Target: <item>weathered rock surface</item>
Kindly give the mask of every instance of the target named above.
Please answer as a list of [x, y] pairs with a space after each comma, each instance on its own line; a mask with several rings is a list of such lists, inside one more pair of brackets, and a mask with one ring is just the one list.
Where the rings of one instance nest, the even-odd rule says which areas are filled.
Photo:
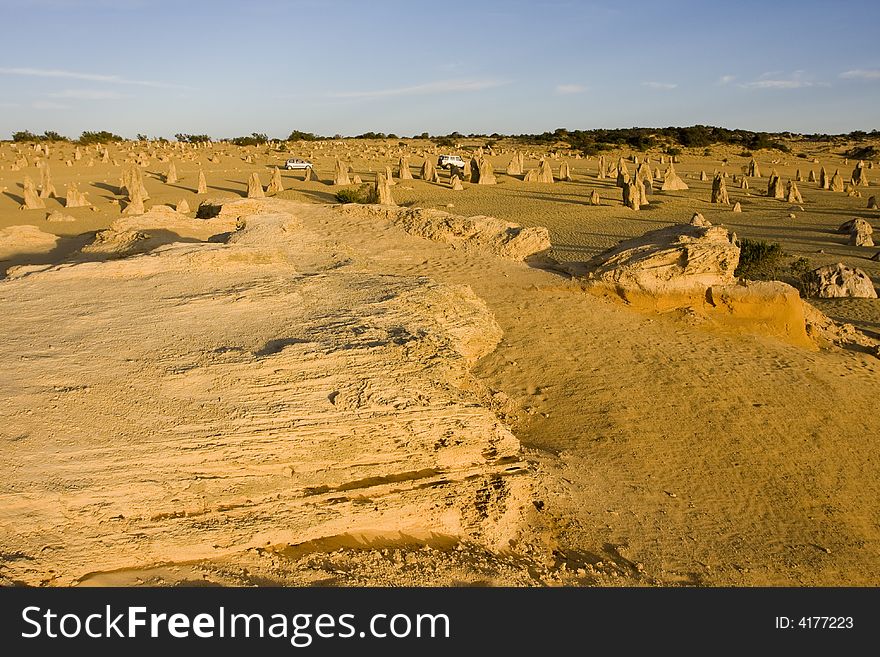
[[[483, 402], [469, 366], [494, 348], [502, 333], [484, 304], [466, 286], [439, 284], [425, 277], [393, 275], [348, 264], [350, 255], [302, 228], [291, 205], [284, 214], [246, 214], [265, 199], [229, 209], [244, 224], [227, 243], [173, 243], [148, 254], [109, 261], [22, 268], [0, 285], [2, 344], [5, 398], [0, 413], [3, 436], [13, 437], [0, 455], [4, 476], [0, 489], [4, 552], [20, 556], [4, 563], [4, 577], [24, 583], [71, 584], [93, 572], [234, 555], [250, 548], [295, 545], [342, 536], [418, 540], [444, 535], [500, 549], [514, 537], [529, 499], [519, 443]], [[334, 212], [310, 207], [303, 212]]]
[[59, 237], [41, 230], [37, 227], [28, 225], [16, 225], [0, 229], [0, 272], [3, 268], [3, 261], [11, 260], [16, 256], [30, 254], [46, 253], [55, 248], [59, 241]]
[[872, 235], [873, 233], [873, 228], [867, 220], [860, 218], [855, 218], [842, 224], [838, 229], [838, 233], [849, 233], [849, 244], [855, 246], [874, 246]]
[[712, 308], [711, 316], [729, 328], [738, 328], [751, 332], [778, 337], [797, 344], [813, 347], [813, 343], [807, 333], [805, 319], [804, 307], [797, 289], [785, 283], [777, 281], [742, 281], [734, 284], [714, 285], [709, 288], [707, 299]]
[[206, 241], [218, 235], [235, 231], [238, 224], [238, 218], [229, 215], [210, 219], [192, 219], [165, 205], [152, 206], [149, 212], [141, 215], [123, 217], [114, 221], [110, 228], [97, 233], [93, 242], [82, 249], [83, 253], [119, 257], [148, 252], [160, 246], [177, 242]]
[[877, 298], [877, 293], [869, 276], [861, 269], [850, 267], [841, 263], [820, 267], [808, 273], [804, 279], [806, 290], [809, 295], [821, 298], [840, 298], [845, 297], [868, 298]]
[[385, 208], [377, 206], [366, 206], [348, 205], [340, 207], [341, 211], [352, 213], [365, 212], [379, 215], [413, 235], [463, 248], [476, 249], [498, 257], [521, 260], [541, 255], [550, 249], [549, 231], [542, 227], [525, 227], [493, 217], [483, 216], [465, 217], [434, 209], [410, 208]]
[[670, 165], [667, 169], [665, 173], [663, 182], [661, 186], [661, 191], [678, 191], [687, 190], [688, 188], [687, 184], [677, 175], [673, 165]]
[[590, 288], [611, 292], [630, 302], [648, 301], [660, 307], [675, 307], [693, 298], [703, 298], [707, 289], [712, 286], [734, 283], [734, 270], [738, 264], [739, 248], [732, 243], [728, 232], [724, 227], [680, 224], [647, 233], [640, 237], [625, 241], [586, 263]]

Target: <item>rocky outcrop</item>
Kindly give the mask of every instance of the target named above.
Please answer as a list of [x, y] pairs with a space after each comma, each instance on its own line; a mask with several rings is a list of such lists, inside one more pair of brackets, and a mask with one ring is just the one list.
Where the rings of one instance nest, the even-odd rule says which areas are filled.
[[17, 257], [50, 252], [59, 244], [59, 237], [41, 230], [37, 227], [28, 225], [16, 225], [0, 229], [0, 273], [7, 266], [9, 261], [16, 261]]
[[278, 167], [274, 167], [270, 181], [270, 182], [266, 189], [266, 193], [273, 195], [284, 191], [283, 183], [280, 171]]
[[592, 290], [616, 295], [628, 302], [648, 305], [659, 309], [677, 307], [705, 298], [706, 290], [714, 285], [730, 284], [734, 282], [734, 273], [739, 257], [739, 247], [732, 243], [728, 231], [723, 227], [707, 225], [679, 224], [647, 233], [640, 237], [625, 241], [586, 263], [588, 285]]
[[372, 202], [382, 205], [395, 205], [392, 195], [389, 179], [381, 172], [376, 173], [376, 179], [372, 191]]
[[21, 206], [22, 209], [41, 209], [45, 208], [45, 202], [39, 195], [33, 181], [30, 177], [26, 176], [23, 182], [23, 203]]
[[471, 163], [471, 182], [480, 185], [492, 185], [496, 184], [496, 179], [493, 168], [488, 158], [482, 157], [477, 158], [472, 158]]
[[785, 283], [777, 281], [741, 281], [733, 284], [713, 285], [708, 289], [707, 300], [711, 308], [709, 316], [728, 329], [735, 329], [777, 337], [796, 344], [813, 347], [814, 343], [807, 334], [804, 307], [797, 289]]
[[849, 235], [849, 244], [855, 246], [874, 246], [872, 235], [873, 229], [870, 223], [866, 220], [862, 218], [855, 218], [841, 224], [836, 231]]
[[[568, 182], [572, 182], [571, 170], [569, 164], [565, 162], [560, 163], [558, 179], [562, 181]], [[551, 175], [552, 178], [552, 172]]]
[[[348, 165], [337, 158], [334, 165], [334, 174], [333, 185], [347, 185], [351, 184], [348, 172]], [[390, 170], [387, 175], [390, 179]]]
[[844, 298], [848, 297], [861, 298], [877, 298], [877, 293], [869, 276], [861, 269], [850, 267], [842, 263], [820, 267], [808, 273], [804, 278], [805, 289], [808, 295], [820, 298]]
[[435, 183], [439, 181], [439, 178], [433, 161], [428, 156], [425, 160], [422, 166], [420, 175], [422, 180], [429, 182]]
[[262, 198], [266, 196], [258, 174], [257, 172], [253, 172], [249, 177], [247, 191], [247, 198]]
[[549, 162], [545, 159], [541, 161], [538, 169], [537, 182], [546, 183], [554, 183], [554, 178], [552, 170]]
[[736, 280], [734, 273], [740, 254], [735, 237], [722, 227], [712, 225], [697, 212], [689, 224], [680, 224], [647, 233], [639, 238], [628, 240], [585, 263], [562, 266], [568, 271], [583, 280], [586, 290], [593, 294], [621, 300], [638, 309], [663, 312], [678, 310], [700, 318], [709, 325], [720, 330], [771, 336], [806, 348], [815, 349], [817, 345], [807, 332], [804, 307], [797, 289], [778, 281], [757, 281]]
[[[332, 208], [300, 205], [272, 214], [250, 214], [227, 243], [175, 243], [145, 255], [22, 270], [0, 285], [4, 402], [0, 407], [3, 440], [21, 437], [2, 457], [5, 504], [3, 550], [18, 557], [4, 561], [4, 578], [26, 584], [71, 585], [90, 573], [235, 555], [254, 548], [281, 547], [337, 537], [406, 538], [416, 543], [438, 535], [496, 550], [507, 548], [523, 528], [532, 478], [521, 460], [519, 443], [493, 412], [470, 367], [495, 347], [502, 334], [489, 309], [467, 286], [439, 283], [420, 275], [387, 274], [361, 255], [305, 228], [296, 213], [325, 213], [328, 222], [338, 218]], [[240, 212], [274, 198], [237, 203]]]
[[74, 182], [72, 182], [67, 184], [65, 207], [69, 208], [78, 207], [85, 207], [91, 205], [86, 198], [84, 193], [80, 192]]
[[729, 205], [730, 203], [728, 194], [724, 180], [720, 173], [718, 173], [714, 176], [711, 194], [711, 203]]
[[467, 217], [433, 209], [411, 208], [384, 208], [377, 206], [351, 204], [340, 206], [340, 211], [351, 213], [365, 212], [379, 215], [410, 234], [451, 245], [457, 248], [466, 248], [481, 251], [493, 256], [517, 260], [523, 260], [543, 256], [550, 248], [549, 232], [543, 227], [525, 227], [489, 216], [479, 216]]
[[404, 156], [399, 158], [398, 167], [398, 178], [401, 180], [412, 180], [413, 178], [410, 170], [408, 157]]
[[151, 251], [161, 246], [177, 242], [206, 241], [216, 236], [235, 231], [238, 225], [238, 217], [228, 215], [209, 219], [196, 219], [187, 217], [180, 211], [165, 205], [155, 205], [148, 212], [133, 216], [128, 216], [118, 219], [107, 229], [97, 233], [93, 242], [82, 248], [83, 253], [113, 257], [122, 257]]
[[674, 165], [670, 164], [665, 173], [663, 182], [661, 186], [661, 191], [678, 191], [687, 190], [688, 186], [677, 174], [674, 168]]
[[514, 152], [505, 172], [509, 175], [516, 176], [523, 175], [524, 169], [524, 155], [520, 152]]

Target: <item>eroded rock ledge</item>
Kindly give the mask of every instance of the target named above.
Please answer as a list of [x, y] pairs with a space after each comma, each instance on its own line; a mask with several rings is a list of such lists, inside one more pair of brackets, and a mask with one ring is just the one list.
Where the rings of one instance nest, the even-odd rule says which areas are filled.
[[[518, 533], [529, 477], [520, 459], [520, 444], [483, 402], [481, 388], [470, 373], [471, 363], [494, 348], [502, 333], [484, 304], [467, 286], [445, 285], [424, 277], [393, 276], [348, 266], [350, 254], [301, 227], [293, 204], [274, 206], [230, 201], [227, 212], [199, 238], [227, 229], [231, 217], [239, 227], [225, 243], [195, 241], [161, 246], [145, 254], [49, 267], [22, 267], [0, 285], [2, 316], [5, 402], [0, 411], [4, 479], [0, 487], [0, 525], [6, 559], [2, 575], [7, 582], [69, 584], [92, 572], [218, 557], [256, 547], [300, 544], [337, 535], [407, 536], [419, 541], [447, 535], [499, 549]], [[174, 216], [158, 220], [154, 213], [140, 221], [130, 216], [101, 239], [105, 253], [115, 244], [128, 254], [130, 231], [182, 230]]]
[[380, 217], [401, 228], [411, 235], [449, 244], [458, 248], [471, 248], [485, 252], [489, 255], [517, 260], [523, 260], [542, 257], [551, 248], [549, 232], [545, 227], [525, 227], [493, 217], [485, 216], [466, 217], [435, 209], [388, 207], [390, 206], [350, 204], [338, 207], [340, 212], [367, 214]]
[[877, 342], [847, 326], [839, 326], [802, 299], [795, 288], [783, 282], [738, 280], [734, 274], [741, 254], [735, 238], [722, 226], [714, 226], [696, 213], [690, 223], [668, 226], [622, 242], [585, 263], [563, 263], [560, 267], [581, 280], [589, 293], [621, 300], [638, 309], [663, 312], [684, 310], [725, 330], [772, 336], [800, 346], [815, 349], [820, 346], [851, 345], [876, 350]]

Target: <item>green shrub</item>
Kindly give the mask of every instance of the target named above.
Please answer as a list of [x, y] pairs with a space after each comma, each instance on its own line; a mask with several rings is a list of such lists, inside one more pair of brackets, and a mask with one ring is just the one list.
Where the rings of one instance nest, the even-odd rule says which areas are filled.
[[124, 141], [124, 138], [120, 136], [107, 131], [99, 131], [95, 132], [89, 131], [84, 131], [81, 135], [78, 141], [81, 145], [87, 145], [101, 143]]
[[861, 147], [855, 147], [846, 152], [845, 155], [850, 158], [860, 160], [873, 159], [880, 155], [880, 151], [874, 146], [865, 146]]
[[365, 183], [356, 188], [348, 188], [338, 191], [335, 195], [336, 200], [340, 203], [357, 203], [364, 204], [371, 203], [373, 194], [371, 185]]
[[734, 272], [737, 277], [752, 280], [776, 280], [788, 283], [802, 290], [802, 278], [810, 269], [810, 263], [805, 257], [795, 258], [783, 252], [780, 243], [761, 240], [739, 239], [740, 259], [737, 267]]
[[41, 135], [37, 135], [29, 131], [20, 131], [12, 133], [12, 138], [14, 142], [40, 142], [47, 141], [51, 142], [62, 141], [67, 141], [67, 138], [55, 131], [46, 131]]
[[12, 134], [12, 140], [15, 142], [24, 142], [39, 141], [39, 137], [33, 133], [29, 131], [25, 130], [26, 131], [17, 131]]
[[783, 254], [781, 246], [778, 242], [770, 242], [759, 240], [741, 239], [739, 244], [740, 248], [740, 256], [739, 263], [735, 271], [736, 276], [755, 279], [754, 274], [761, 273], [776, 266]]
[[313, 133], [298, 131], [300, 130], [293, 130], [287, 138], [287, 141], [315, 141], [323, 138]]
[[267, 143], [269, 140], [266, 134], [262, 133], [252, 133], [252, 135], [248, 137], [237, 137], [232, 139], [231, 143], [238, 146], [258, 146]]
[[206, 134], [201, 134], [195, 135], [191, 134], [179, 133], [175, 135], [175, 139], [179, 142], [196, 143], [200, 143], [212, 141], [211, 137]]

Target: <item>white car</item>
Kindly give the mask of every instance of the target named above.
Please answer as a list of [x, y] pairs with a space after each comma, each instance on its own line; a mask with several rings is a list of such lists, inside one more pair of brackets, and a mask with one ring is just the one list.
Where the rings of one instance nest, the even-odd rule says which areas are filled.
[[437, 166], [444, 169], [450, 169], [454, 167], [461, 169], [465, 169], [465, 162], [460, 156], [454, 155], [440, 155], [438, 159]]
[[289, 170], [300, 169], [308, 169], [313, 167], [312, 163], [308, 161], [302, 159], [296, 158], [291, 158], [286, 161], [285, 165], [285, 169]]

